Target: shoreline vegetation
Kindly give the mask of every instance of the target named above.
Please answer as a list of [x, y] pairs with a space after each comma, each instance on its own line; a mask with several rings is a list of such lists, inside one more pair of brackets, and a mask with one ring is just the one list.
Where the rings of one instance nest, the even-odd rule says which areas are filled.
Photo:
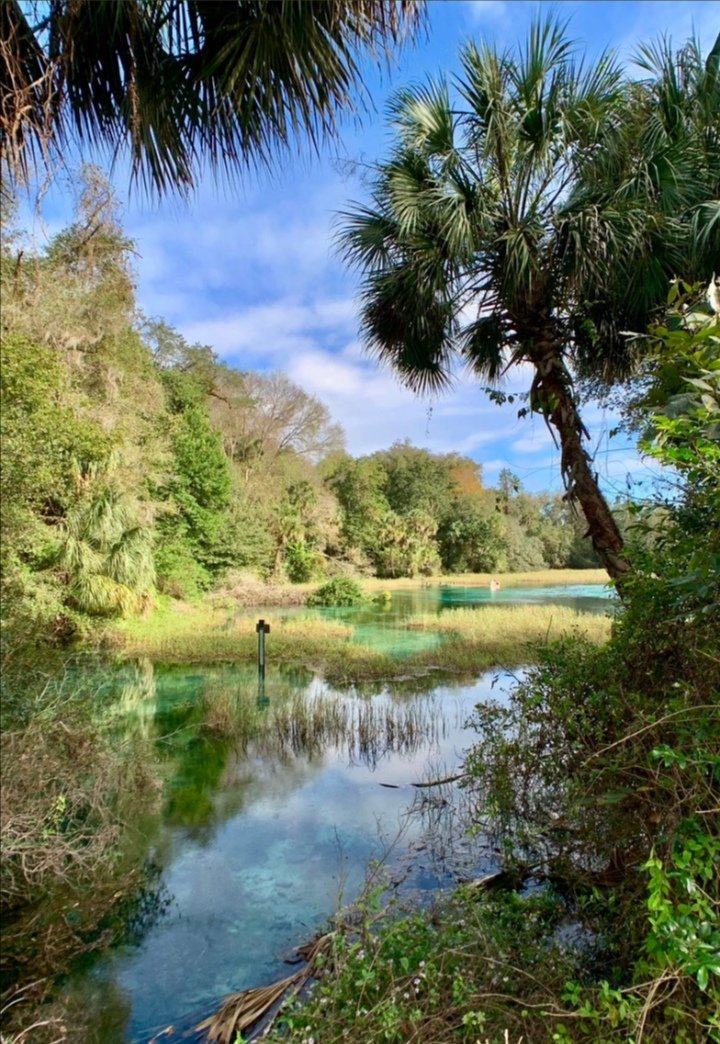
[[[569, 634], [580, 634], [594, 642], [602, 642], [610, 635], [610, 615], [581, 613], [563, 606], [495, 604], [476, 609], [446, 608], [439, 614], [420, 614], [394, 623], [399, 635], [422, 631], [437, 634], [437, 641], [419, 649], [384, 651], [357, 639], [351, 613], [342, 619], [319, 615], [315, 609], [282, 616], [283, 611], [298, 604], [287, 600], [296, 593], [291, 585], [274, 587], [275, 603], [259, 602], [253, 608], [244, 601], [225, 594], [195, 604], [164, 601], [149, 617], [126, 620], [105, 632], [102, 645], [122, 659], [146, 658], [171, 664], [226, 662], [254, 663], [257, 655], [256, 616], [262, 610], [272, 629], [268, 642], [268, 664], [305, 666], [331, 680], [367, 680], [421, 674], [437, 670], [461, 673], [477, 673], [494, 666], [520, 664], [534, 658], [533, 648]], [[598, 583], [608, 578], [603, 570], [551, 571], [496, 576], [502, 587], [529, 585], [534, 581], [537, 586]], [[417, 590], [438, 584], [450, 586], [489, 586], [491, 575], [467, 574], [448, 578], [362, 582], [364, 593]], [[305, 599], [315, 585], [302, 585]]]
[[[529, 586], [588, 584], [608, 584], [610, 580], [604, 568], [567, 568], [563, 569], [547, 569], [513, 572], [472, 572], [410, 577], [384, 578], [372, 576], [355, 577], [368, 595], [384, 592], [415, 590], [438, 586], [455, 587], [469, 586], [490, 588], [493, 581], [499, 583], [500, 589]], [[252, 574], [240, 573], [222, 583], [213, 594], [206, 596], [204, 600], [210, 604], [221, 602], [226, 599], [234, 599], [239, 607], [258, 608], [303, 606], [308, 596], [318, 588], [320, 581], [298, 583], [264, 582]]]

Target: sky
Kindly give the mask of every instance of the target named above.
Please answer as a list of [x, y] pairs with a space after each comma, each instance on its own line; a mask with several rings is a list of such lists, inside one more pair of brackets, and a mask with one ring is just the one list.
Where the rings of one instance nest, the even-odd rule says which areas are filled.
[[[113, 172], [127, 233], [134, 240], [138, 303], [146, 315], [165, 319], [190, 341], [211, 345], [222, 359], [242, 370], [284, 371], [302, 388], [319, 398], [345, 430], [348, 450], [355, 455], [370, 453], [405, 439], [436, 452], [459, 452], [481, 462], [487, 486], [495, 483], [502, 468], [511, 468], [529, 490], [561, 491], [559, 454], [541, 418], [517, 418], [518, 406], [492, 404], [476, 381], [460, 378], [450, 392], [431, 400], [416, 397], [364, 354], [359, 334], [356, 296], [357, 276], [345, 269], [333, 245], [339, 212], [367, 196], [356, 171], [387, 154], [390, 138], [385, 112], [392, 91], [441, 71], [456, 72], [459, 46], [468, 39], [496, 41], [506, 47], [521, 41], [534, 13], [552, 11], [569, 21], [571, 34], [592, 58], [609, 46], [629, 65], [638, 42], [666, 34], [678, 45], [694, 32], [707, 50], [720, 28], [720, 0], [653, 0], [541, 3], [518, 0], [429, 0], [429, 33], [397, 54], [390, 70], [367, 61], [364, 77], [370, 102], [359, 115], [344, 120], [339, 140], [324, 147], [320, 155], [283, 156], [273, 174], [244, 176], [240, 185], [215, 185], [208, 176], [190, 202], [169, 199], [155, 204], [137, 192], [129, 194], [125, 170]], [[654, 470], [624, 438], [609, 436], [618, 419], [593, 403], [582, 414], [592, 436], [591, 450], [603, 487], [611, 497], [625, 493], [628, 483], [646, 484]], [[72, 192], [60, 178], [43, 199], [41, 216], [33, 219], [36, 242], [57, 231], [71, 218]], [[523, 367], [504, 383], [506, 393], [527, 391], [531, 378]]]

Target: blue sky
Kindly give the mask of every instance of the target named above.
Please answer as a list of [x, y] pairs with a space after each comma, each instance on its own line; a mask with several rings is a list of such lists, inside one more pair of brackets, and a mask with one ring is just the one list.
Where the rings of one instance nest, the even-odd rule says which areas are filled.
[[[510, 466], [529, 489], [561, 490], [558, 454], [541, 419], [517, 419], [517, 405], [498, 407], [470, 380], [460, 381], [451, 392], [433, 401], [416, 398], [363, 354], [358, 337], [354, 276], [346, 271], [333, 249], [333, 228], [337, 212], [365, 195], [352, 164], [383, 157], [390, 141], [384, 111], [392, 90], [441, 70], [455, 71], [459, 45], [469, 37], [491, 39], [510, 45], [521, 39], [534, 12], [552, 10], [570, 21], [571, 33], [593, 55], [610, 46], [629, 62], [637, 42], [666, 33], [678, 44], [695, 31], [706, 48], [720, 29], [720, 0], [693, 2], [571, 2], [551, 4], [508, 0], [429, 0], [430, 26], [428, 36], [400, 52], [391, 71], [367, 63], [366, 81], [372, 104], [359, 118], [346, 119], [340, 141], [326, 147], [321, 156], [284, 156], [274, 175], [245, 177], [240, 186], [215, 186], [208, 177], [190, 204], [172, 200], [153, 205], [136, 193], [128, 199], [126, 178], [120, 169], [114, 179], [124, 206], [124, 223], [136, 246], [137, 297], [143, 310], [176, 326], [188, 340], [212, 345], [221, 357], [241, 369], [283, 370], [304, 389], [320, 398], [346, 430], [348, 450], [354, 454], [371, 452], [404, 438], [435, 451], [465, 453], [482, 463], [487, 484], [493, 485], [501, 468]], [[629, 444], [608, 437], [616, 419], [591, 403], [583, 414], [592, 434], [596, 468], [609, 494], [624, 492], [627, 478], [646, 482], [652, 471]], [[34, 223], [38, 242], [68, 220], [72, 195], [58, 183], [44, 198], [42, 219]], [[505, 386], [507, 391], [528, 390], [528, 373], [520, 372]]]

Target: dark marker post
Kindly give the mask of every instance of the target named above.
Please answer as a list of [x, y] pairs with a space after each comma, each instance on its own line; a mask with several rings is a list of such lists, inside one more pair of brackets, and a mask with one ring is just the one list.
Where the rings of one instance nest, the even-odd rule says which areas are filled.
[[270, 625], [265, 623], [264, 619], [260, 619], [256, 625], [256, 631], [258, 635], [258, 668], [259, 678], [264, 680], [265, 674], [265, 635], [270, 633]]

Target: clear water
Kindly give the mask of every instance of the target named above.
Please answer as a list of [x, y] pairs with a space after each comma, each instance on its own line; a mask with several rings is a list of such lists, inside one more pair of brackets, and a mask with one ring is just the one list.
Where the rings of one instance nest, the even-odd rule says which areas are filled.
[[[336, 690], [306, 671], [271, 671], [261, 692], [253, 671], [238, 667], [165, 667], [145, 662], [105, 675], [98, 707], [122, 739], [138, 731], [150, 745], [164, 786], [158, 814], [137, 825], [146, 861], [157, 868], [149, 907], [128, 934], [128, 941], [81, 966], [61, 987], [65, 1002], [81, 1016], [87, 1044], [144, 1041], [170, 1025], [175, 1028], [161, 1040], [179, 1040], [228, 993], [290, 974], [284, 959], [362, 889], [369, 860], [383, 858], [388, 871], [408, 889], [426, 891], [493, 868], [495, 855], [483, 840], [449, 845], [456, 806], [444, 801], [442, 790], [421, 791], [411, 784], [453, 774], [474, 737], [466, 723], [476, 703], [501, 698], [512, 679], [492, 671], [469, 683], [431, 677], [394, 684]], [[609, 606], [602, 588], [512, 589], [492, 595], [485, 589], [438, 587], [394, 595], [392, 611], [338, 610], [375, 643], [394, 648], [403, 619], [413, 613], [494, 601], [553, 601], [593, 610]], [[231, 716], [253, 723], [240, 739], [207, 727], [216, 706], [230, 708]], [[326, 725], [301, 733], [288, 727], [315, 707], [334, 708]]]
[[376, 606], [353, 608], [273, 611], [273, 616], [317, 616], [341, 621], [353, 626], [353, 634], [349, 640], [358, 644], [369, 644], [379, 651], [392, 655], [404, 656], [430, 648], [444, 641], [443, 635], [428, 631], [409, 630], [403, 625], [411, 616], [421, 614], [439, 614], [448, 609], [473, 606], [479, 610], [488, 605], [538, 605], [549, 604], [565, 606], [580, 612], [607, 613], [615, 598], [613, 589], [597, 584], [584, 584], [525, 587], [507, 587], [493, 593], [488, 587], [469, 587], [433, 584], [426, 587], [393, 591], [391, 601], [385, 609]]

